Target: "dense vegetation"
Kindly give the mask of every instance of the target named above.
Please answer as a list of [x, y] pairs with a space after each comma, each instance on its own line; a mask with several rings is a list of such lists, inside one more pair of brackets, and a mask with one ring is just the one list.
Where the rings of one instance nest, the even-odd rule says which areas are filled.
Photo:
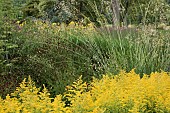
[[94, 78], [90, 85], [87, 83], [83, 83], [81, 77], [75, 82], [71, 85], [66, 87], [66, 92], [62, 95], [58, 95], [54, 98], [49, 97], [50, 94], [46, 88], [44, 87], [42, 91], [36, 87], [34, 83], [29, 76], [27, 82], [25, 78], [20, 85], [21, 86], [16, 88], [16, 91], [10, 95], [7, 95], [5, 100], [0, 98], [0, 112], [5, 113], [11, 112], [16, 113], [20, 112], [25, 113], [31, 112], [32, 113], [79, 113], [77, 112], [84, 113], [105, 113], [103, 112], [110, 113], [141, 113], [150, 112], [159, 113], [161, 112], [166, 113], [170, 113], [170, 103], [169, 99], [170, 91], [170, 76], [165, 72], [157, 73], [153, 73], [149, 75], [145, 75], [142, 79], [133, 70], [128, 73], [122, 72], [118, 75], [110, 76], [106, 75], [105, 74], [101, 80]]
[[[10, 97], [6, 95], [14, 91], [24, 79], [30, 76], [35, 83], [37, 87], [40, 87], [39, 91], [42, 91], [43, 83], [48, 90], [53, 98], [57, 95], [65, 93], [65, 87], [71, 84], [82, 75], [82, 81], [90, 85], [91, 85], [94, 76], [98, 81], [107, 79], [102, 74], [107, 74], [110, 76], [114, 74], [119, 74], [121, 70], [128, 72], [134, 69], [140, 78], [145, 79], [144, 74], [151, 74], [153, 72], [170, 71], [170, 6], [168, 0], [139, 0], [141, 1], [132, 0], [56, 0], [1, 0], [0, 5], [0, 96], [4, 99]], [[110, 112], [108, 109], [115, 111], [115, 108], [105, 108], [103, 103], [103, 105], [96, 107], [92, 106], [96, 110]], [[130, 111], [133, 105], [128, 105], [129, 107], [125, 109]], [[70, 108], [75, 112], [80, 108]], [[156, 87], [163, 84], [159, 83], [152, 86]], [[114, 90], [111, 85], [108, 90]], [[117, 6], [115, 6], [114, 2], [118, 2]], [[166, 106], [162, 105], [159, 110]], [[168, 113], [169, 108], [164, 110]], [[1, 103], [0, 107], [6, 105]], [[121, 10], [116, 10], [119, 6]], [[169, 94], [169, 89], [165, 93]], [[148, 78], [150, 83], [152, 79]], [[86, 92], [82, 98], [85, 98]], [[169, 85], [164, 89], [169, 88]], [[83, 106], [80, 111], [84, 109]], [[115, 9], [117, 14], [114, 13]], [[161, 93], [164, 90], [160, 90]], [[127, 80], [125, 83], [130, 81]], [[49, 97], [47, 100], [50, 101]]]

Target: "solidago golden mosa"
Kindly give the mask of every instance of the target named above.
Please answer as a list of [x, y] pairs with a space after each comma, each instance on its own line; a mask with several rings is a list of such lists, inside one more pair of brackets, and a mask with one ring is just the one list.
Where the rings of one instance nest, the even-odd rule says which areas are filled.
[[132, 70], [131, 72], [127, 73], [123, 71], [120, 74], [112, 76], [104, 75], [102, 79], [98, 79], [94, 78], [90, 84], [82, 81], [81, 77], [75, 82], [71, 85], [66, 87], [66, 92], [62, 95], [58, 95], [52, 100], [49, 96], [48, 90], [44, 86], [44, 90], [40, 93], [40, 89], [35, 87], [35, 83], [34, 83], [29, 76], [27, 83], [25, 79], [16, 90], [15, 92], [10, 95], [7, 95], [5, 99], [0, 98], [0, 113], [43, 113], [103, 113], [143, 113], [147, 112], [164, 113], [170, 113], [170, 78], [169, 73], [165, 72], [157, 73], [159, 72], [152, 73], [149, 75], [144, 75], [142, 79], [141, 77]]

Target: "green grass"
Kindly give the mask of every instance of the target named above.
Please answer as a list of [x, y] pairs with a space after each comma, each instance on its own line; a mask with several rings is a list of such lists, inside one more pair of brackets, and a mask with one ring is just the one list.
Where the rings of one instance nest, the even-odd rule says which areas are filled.
[[[69, 85], [82, 74], [83, 80], [84, 80], [89, 82], [93, 76], [100, 78], [102, 74], [111, 73], [117, 74], [122, 69], [127, 71], [127, 72], [135, 68], [137, 73], [144, 74], [142, 73], [150, 74], [151, 72], [158, 71], [161, 69], [165, 71], [169, 71], [170, 65], [170, 34], [168, 31], [164, 31], [156, 30], [156, 35], [151, 35], [148, 33], [148, 29], [142, 29], [136, 30], [132, 29], [116, 30], [110, 30], [110, 32], [95, 32], [91, 34], [86, 34], [81, 31], [71, 31], [73, 32], [61, 31], [55, 34], [50, 27], [44, 31], [38, 30], [38, 27], [34, 27], [34, 23], [31, 22], [26, 25], [19, 31], [13, 31], [13, 43], [19, 46], [13, 55], [13, 59], [18, 59], [16, 63], [13, 64], [13, 69], [10, 76], [18, 76], [19, 82], [15, 83], [12, 87], [17, 85], [24, 76], [30, 75], [37, 85], [41, 86], [43, 82], [51, 92], [52, 96], [58, 94], [63, 93], [65, 86]], [[4, 95], [10, 92], [4, 92], [3, 96]], [[7, 77], [5, 80], [10, 81]]]

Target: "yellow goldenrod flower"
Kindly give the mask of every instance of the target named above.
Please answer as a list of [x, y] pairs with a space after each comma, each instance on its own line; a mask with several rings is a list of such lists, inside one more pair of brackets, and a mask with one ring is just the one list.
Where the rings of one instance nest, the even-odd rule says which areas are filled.
[[72, 21], [68, 24], [68, 29], [75, 29], [76, 25], [76, 23]]
[[52, 26], [56, 26], [58, 24], [56, 23], [52, 23]]
[[[170, 107], [170, 78], [169, 73], [163, 72], [159, 73], [157, 72], [149, 74], [151, 75], [146, 75], [142, 78], [133, 70], [128, 73], [121, 71], [120, 74], [114, 76], [104, 75], [102, 79], [94, 78], [89, 87], [82, 79], [82, 75], [76, 82], [75, 80], [72, 85], [68, 86], [64, 95], [56, 95], [53, 102], [51, 102], [51, 97], [50, 99], [48, 91], [44, 85], [44, 89], [41, 93], [39, 88], [36, 88], [35, 83], [29, 77], [27, 82], [25, 78], [19, 87], [17, 87], [16, 91], [10, 95], [7, 95], [5, 99], [0, 98], [0, 112], [5, 113], [13, 112], [16, 113], [22, 112], [23, 113], [43, 112], [62, 113], [79, 113], [77, 112], [86, 113], [105, 113], [103, 112], [126, 113], [128, 112], [133, 113], [138, 113], [151, 112], [153, 111], [157, 113], [161, 112], [165, 112], [170, 113]], [[68, 101], [70, 101], [69, 107], [66, 107], [66, 104], [63, 98], [67, 98]]]

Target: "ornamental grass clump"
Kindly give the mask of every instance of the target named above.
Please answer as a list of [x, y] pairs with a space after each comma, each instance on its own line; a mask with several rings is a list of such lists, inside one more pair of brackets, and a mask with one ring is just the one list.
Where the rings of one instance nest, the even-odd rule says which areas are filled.
[[5, 99], [0, 98], [0, 113], [17, 113], [21, 112], [26, 113], [30, 112], [31, 113], [50, 113], [48, 112], [55, 113], [90, 113], [141, 113], [150, 112], [159, 113], [161, 112], [166, 113], [170, 113], [170, 95], [170, 74], [166, 72], [159, 72], [161, 73], [156, 72], [149, 75], [144, 75], [142, 79], [134, 70], [128, 73], [121, 71], [120, 74], [114, 76], [104, 75], [102, 79], [94, 78], [91, 83], [87, 83], [82, 81], [81, 77], [75, 82], [71, 85], [66, 87], [66, 92], [62, 95], [58, 95], [54, 98], [50, 98], [48, 91], [45, 87], [41, 92], [40, 88], [36, 88], [35, 84], [29, 76], [28, 81], [24, 80], [16, 90], [13, 94], [7, 95]]

